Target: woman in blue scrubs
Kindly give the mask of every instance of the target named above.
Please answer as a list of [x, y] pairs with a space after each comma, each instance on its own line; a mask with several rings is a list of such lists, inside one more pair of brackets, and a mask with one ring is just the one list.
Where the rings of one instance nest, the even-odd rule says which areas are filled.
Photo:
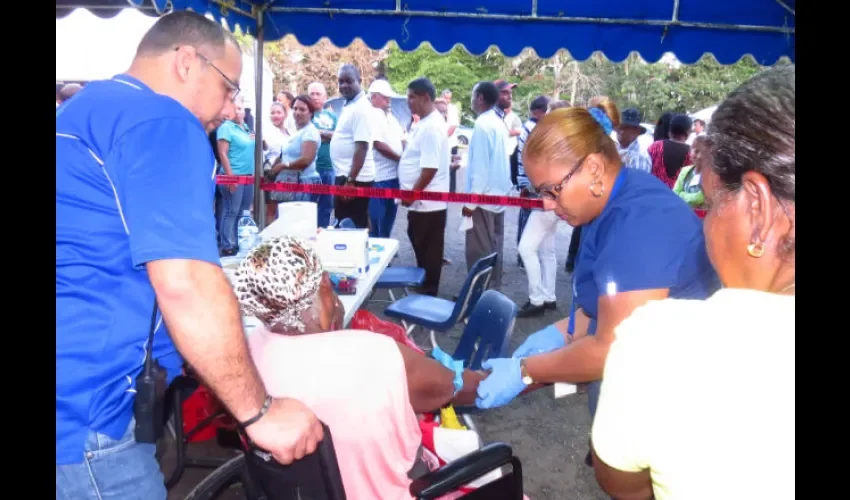
[[540, 121], [527, 141], [523, 159], [528, 178], [542, 196], [545, 210], [552, 210], [573, 227], [584, 227], [573, 277], [573, 303], [571, 316], [529, 336], [510, 358], [490, 359], [482, 367], [492, 372], [479, 386], [476, 404], [481, 408], [493, 408], [508, 404], [530, 384], [559, 382], [580, 383], [589, 382], [590, 413], [594, 415], [606, 356], [619, 323], [642, 304], [667, 297], [705, 299], [721, 286], [706, 253], [701, 222], [688, 205], [652, 174], [623, 167], [616, 145], [609, 135], [618, 112], [610, 101], [602, 107], [561, 109], [551, 112]]

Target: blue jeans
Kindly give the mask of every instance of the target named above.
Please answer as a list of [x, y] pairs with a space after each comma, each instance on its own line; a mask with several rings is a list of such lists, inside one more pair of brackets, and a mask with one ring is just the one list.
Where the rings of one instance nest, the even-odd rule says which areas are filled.
[[220, 247], [224, 250], [234, 250], [238, 248], [237, 231], [237, 222], [239, 218], [245, 210], [249, 210], [253, 201], [254, 189], [254, 185], [238, 185], [232, 194], [228, 186], [217, 186], [221, 197], [220, 211], [217, 215], [219, 230], [219, 237]]
[[525, 208], [520, 208], [519, 213], [518, 219], [517, 238], [517, 245], [520, 241], [529, 217], [531, 213], [531, 209]]
[[[326, 227], [330, 225], [331, 217], [334, 205], [334, 199], [333, 195], [318, 195], [318, 227]], [[323, 185], [334, 186], [336, 175], [334, 169], [324, 169], [318, 170]]]
[[587, 389], [589, 410], [592, 421], [595, 416], [596, 412], [602, 383], [602, 380], [598, 380], [589, 383]]
[[[395, 199], [371, 198], [369, 201], [369, 216], [371, 224], [370, 237], [389, 238], [396, 218], [398, 207]], [[374, 182], [372, 187], [377, 188], [386, 188], [399, 189], [399, 179], [392, 179], [390, 180]]]
[[90, 432], [85, 447], [85, 457], [82, 463], [56, 466], [56, 500], [166, 500], [166, 492], [163, 476], [155, 456], [156, 445], [136, 442], [133, 435], [135, 423], [132, 419], [128, 428], [120, 439], [116, 440], [100, 433]]

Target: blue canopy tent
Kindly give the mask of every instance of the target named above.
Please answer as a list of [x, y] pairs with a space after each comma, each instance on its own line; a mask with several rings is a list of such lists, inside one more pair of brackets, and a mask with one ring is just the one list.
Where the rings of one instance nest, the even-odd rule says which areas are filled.
[[[784, 56], [795, 61], [795, 0], [566, 0], [56, 0], [56, 17], [63, 17], [75, 8], [85, 8], [102, 17], [111, 17], [123, 8], [134, 7], [152, 15], [161, 15], [176, 9], [190, 9], [211, 15], [256, 36], [260, 54], [264, 40], [276, 40], [288, 34], [294, 35], [302, 44], [311, 45], [325, 36], [338, 46], [347, 46], [358, 36], [371, 48], [381, 48], [392, 39], [404, 50], [413, 50], [427, 40], [437, 51], [446, 52], [458, 43], [474, 54], [481, 54], [494, 44], [507, 56], [514, 56], [527, 47], [533, 48], [540, 57], [550, 57], [559, 49], [566, 48], [575, 59], [583, 60], [599, 50], [612, 60], [620, 61], [636, 50], [646, 61], [658, 61], [665, 52], [672, 52], [683, 63], [694, 63], [706, 53], [711, 53], [722, 64], [732, 64], [748, 53], [761, 65], [771, 65]], [[263, 228], [262, 197], [255, 195], [255, 212]], [[261, 142], [257, 141], [258, 166], [262, 164]], [[254, 177], [258, 193], [261, 175]], [[258, 98], [262, 90], [257, 81]], [[260, 124], [255, 132], [261, 137]], [[255, 74], [261, 79], [261, 67]]]

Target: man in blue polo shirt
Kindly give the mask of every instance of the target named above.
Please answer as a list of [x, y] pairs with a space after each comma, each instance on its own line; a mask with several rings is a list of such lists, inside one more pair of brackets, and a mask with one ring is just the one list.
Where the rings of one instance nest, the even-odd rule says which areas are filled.
[[156, 314], [153, 354], [170, 379], [181, 372], [181, 354], [244, 427], [252, 440], [284, 464], [313, 451], [323, 432], [314, 414], [298, 401], [268, 397], [249, 355], [236, 298], [220, 267], [213, 216], [214, 158], [206, 135], [232, 116], [242, 64], [238, 44], [221, 26], [194, 12], [177, 12], [160, 18], [144, 37], [128, 72], [105, 81], [93, 82], [57, 111], [56, 126], [57, 223], [56, 248], [56, 499], [163, 499], [167, 498], [152, 444], [135, 442], [133, 408], [136, 379], [142, 370], [152, 315]]

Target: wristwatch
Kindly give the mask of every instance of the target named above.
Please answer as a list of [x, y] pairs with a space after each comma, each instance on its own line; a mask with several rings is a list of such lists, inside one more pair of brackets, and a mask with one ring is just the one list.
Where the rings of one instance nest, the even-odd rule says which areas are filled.
[[534, 382], [532, 378], [529, 374], [527, 370], [526, 362], [526, 358], [521, 358], [519, 362], [520, 362], [521, 378], [522, 382], [527, 386], [533, 384]]

